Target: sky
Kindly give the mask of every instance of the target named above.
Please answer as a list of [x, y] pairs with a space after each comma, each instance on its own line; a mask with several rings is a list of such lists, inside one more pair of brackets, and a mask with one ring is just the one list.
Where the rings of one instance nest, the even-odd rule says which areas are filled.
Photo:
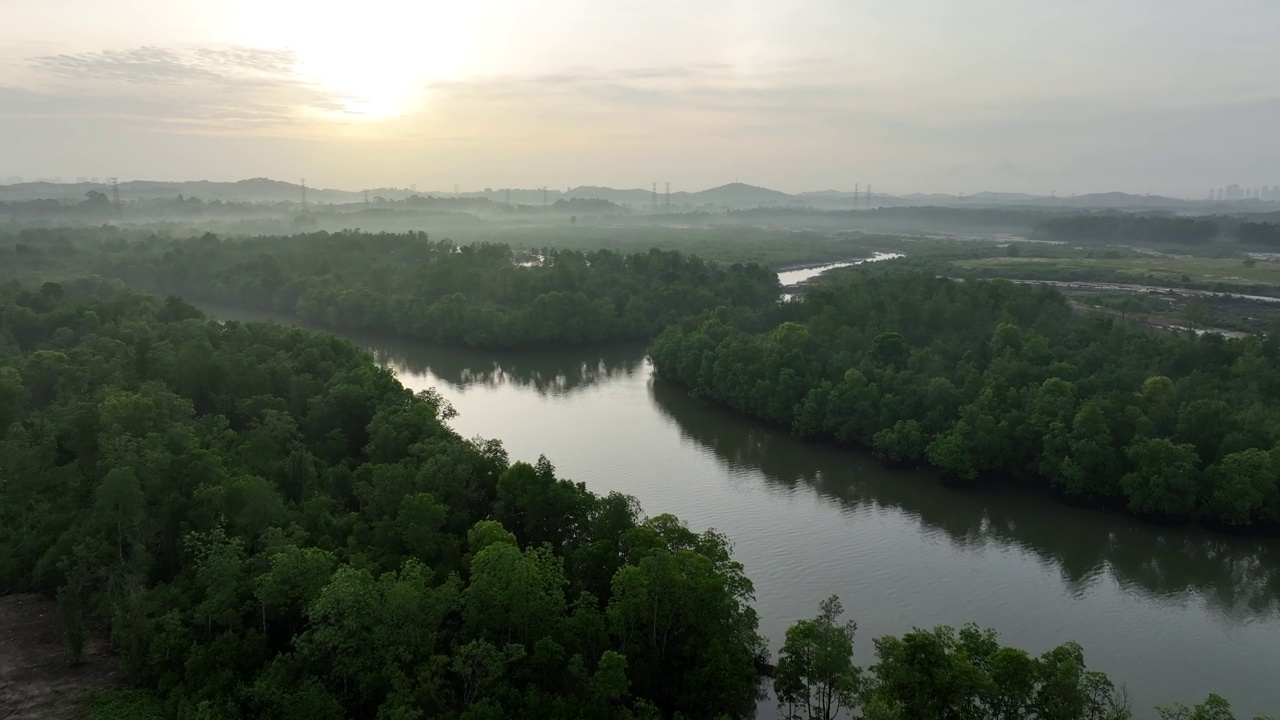
[[654, 181], [687, 191], [738, 181], [789, 191], [866, 188], [892, 193], [997, 191], [1070, 194], [1113, 190], [1204, 198], [1212, 187], [1280, 185], [1280, 6], [1275, 0], [656, 0], [344, 0], [0, 0], [0, 180], [86, 177], [173, 180], [268, 177], [336, 188], [409, 187], [438, 190], [587, 185], [646, 187]]

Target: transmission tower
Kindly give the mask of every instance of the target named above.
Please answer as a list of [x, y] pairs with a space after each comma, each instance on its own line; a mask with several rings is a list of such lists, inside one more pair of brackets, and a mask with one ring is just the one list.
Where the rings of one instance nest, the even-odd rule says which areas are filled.
[[115, 212], [118, 216], [121, 215], [121, 206], [119, 192], [118, 178], [112, 176], [111, 180], [113, 193], [113, 203]]
[[666, 180], [665, 185], [665, 208], [669, 211], [671, 206], [670, 189], [670, 182]]
[[305, 212], [308, 208], [306, 180], [301, 178], [300, 183], [302, 210]]
[[868, 184], [866, 195], [866, 203], [867, 209], [871, 209], [871, 204], [872, 188], [871, 184]]
[[856, 209], [860, 195], [860, 183], [855, 183], [855, 209]]
[[543, 203], [544, 213], [546, 213], [548, 209], [547, 190], [547, 186], [541, 186], [542, 193], [542, 197]]
[[653, 209], [656, 213], [658, 204], [657, 199], [657, 183], [656, 181], [652, 183], [652, 203]]
[[505, 189], [505, 203], [508, 209], [512, 208], [511, 207], [510, 193], [510, 189]]
[[366, 188], [363, 193], [365, 209], [368, 209], [370, 205], [369, 192]]

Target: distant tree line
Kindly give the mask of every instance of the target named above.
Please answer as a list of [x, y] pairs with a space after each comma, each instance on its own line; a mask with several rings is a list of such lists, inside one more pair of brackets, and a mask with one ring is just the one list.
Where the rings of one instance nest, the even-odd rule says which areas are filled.
[[1280, 222], [1275, 223], [1267, 222], [1241, 222], [1236, 228], [1236, 237], [1241, 243], [1280, 247]]
[[271, 212], [292, 211], [294, 204], [286, 202], [262, 202], [206, 200], [196, 196], [177, 196], [122, 200], [118, 208], [108, 191], [87, 190], [81, 198], [51, 198], [7, 201], [0, 201], [0, 218], [64, 223], [68, 222], [93, 223], [120, 220], [122, 212], [152, 220], [179, 220], [208, 216], [231, 217], [258, 217]]
[[459, 246], [450, 241], [431, 241], [426, 234], [321, 233], [227, 241], [210, 234], [195, 239], [76, 243], [53, 236], [14, 244], [15, 273], [59, 268], [119, 278], [136, 287], [202, 301], [291, 314], [333, 329], [392, 333], [433, 342], [492, 348], [650, 338], [677, 319], [724, 305], [762, 310], [776, 304], [780, 290], [775, 273], [758, 264], [717, 264], [671, 250], [624, 254], [604, 250], [585, 252], [548, 249], [519, 255], [507, 245], [485, 243]]
[[1080, 501], [1124, 507], [1136, 514], [1237, 526], [1280, 528], [1280, 335], [1227, 339], [1212, 333], [1193, 338], [1144, 331], [1106, 317], [1079, 315], [1055, 289], [998, 281], [954, 282], [923, 273], [856, 273], [816, 285], [784, 308], [780, 323], [747, 311], [719, 310], [675, 324], [654, 341], [650, 353], [658, 374], [687, 386], [692, 393], [784, 427], [810, 439], [870, 448], [889, 463], [931, 463], [954, 483], [992, 476], [1045, 487]]
[[549, 206], [551, 210], [561, 213], [580, 213], [588, 215], [601, 215], [622, 214], [627, 212], [627, 208], [605, 199], [583, 198], [572, 197], [558, 199]]
[[1212, 241], [1219, 235], [1219, 225], [1210, 219], [1174, 217], [1156, 217], [1116, 213], [1105, 213], [1048, 218], [1038, 223], [1034, 231], [1035, 236], [1049, 240], [1074, 243], [1135, 244], [1171, 244], [1202, 245]]
[[1177, 244], [1184, 245], [1204, 245], [1221, 238], [1232, 239], [1241, 244], [1280, 247], [1280, 223], [1267, 220], [1271, 215], [1180, 217], [1169, 214], [1144, 213], [1130, 214], [1109, 211], [1099, 213], [1049, 217], [1034, 224], [1033, 237], [1071, 243], [1083, 243], [1153, 245]]
[[[403, 204], [410, 207], [436, 209], [463, 212], [475, 212], [494, 213], [498, 205], [486, 197], [440, 197], [429, 195], [425, 196], [414, 194], [404, 200]], [[381, 204], [399, 204], [394, 201], [388, 201], [384, 198], [379, 197], [375, 199]]]

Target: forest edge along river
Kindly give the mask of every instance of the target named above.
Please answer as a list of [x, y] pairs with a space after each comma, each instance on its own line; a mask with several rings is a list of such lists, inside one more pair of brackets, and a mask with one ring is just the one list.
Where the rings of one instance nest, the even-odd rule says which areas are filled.
[[[1155, 717], [1154, 704], [1195, 703], [1214, 691], [1229, 699], [1239, 718], [1280, 711], [1280, 542], [1234, 537], [1192, 527], [1162, 527], [1121, 515], [1071, 507], [1043, 497], [998, 489], [948, 489], [929, 472], [887, 469], [867, 454], [810, 444], [724, 410], [706, 406], [653, 375], [642, 344], [547, 352], [498, 353], [442, 348], [409, 341], [348, 335], [413, 390], [435, 388], [460, 414], [450, 422], [463, 435], [500, 439], [514, 459], [531, 461], [544, 452], [562, 476], [585, 483], [594, 492], [620, 491], [637, 497], [647, 514], [674, 513], [695, 530], [713, 528], [728, 535], [755, 588], [762, 629], [775, 655], [788, 625], [815, 612], [820, 600], [836, 592], [857, 624], [856, 659], [864, 666], [873, 661], [871, 638], [942, 624], [976, 623], [999, 631], [1003, 642], [1037, 654], [1071, 639], [1082, 644], [1090, 668], [1104, 671], [1127, 689], [1138, 719]], [[218, 319], [291, 321], [287, 318], [206, 307]], [[770, 700], [760, 707], [760, 717], [774, 716]]]

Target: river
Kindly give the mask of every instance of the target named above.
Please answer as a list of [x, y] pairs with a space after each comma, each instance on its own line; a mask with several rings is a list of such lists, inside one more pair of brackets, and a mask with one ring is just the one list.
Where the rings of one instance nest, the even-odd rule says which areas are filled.
[[784, 288], [794, 287], [804, 282], [811, 280], [828, 271], [833, 269], [856, 266], [866, 263], [875, 262], [904, 257], [901, 253], [877, 252], [870, 257], [852, 261], [820, 264], [804, 267], [780, 270], [777, 274], [779, 279], [780, 285]]
[[[1071, 639], [1083, 644], [1089, 665], [1126, 686], [1138, 719], [1154, 718], [1153, 704], [1195, 703], [1212, 691], [1228, 697], [1239, 718], [1280, 713], [1280, 542], [1229, 537], [1193, 528], [1160, 528], [1120, 515], [1067, 507], [1050, 499], [1014, 492], [946, 489], [930, 473], [884, 469], [868, 455], [807, 444], [737, 415], [690, 400], [679, 388], [654, 378], [642, 346], [520, 354], [460, 351], [395, 340], [356, 338], [411, 389], [436, 388], [460, 413], [451, 423], [462, 435], [502, 439], [512, 458], [531, 461], [545, 453], [563, 477], [585, 482], [595, 492], [621, 491], [637, 497], [648, 514], [674, 513], [696, 530], [714, 528], [728, 535], [755, 586], [762, 630], [776, 654], [789, 623], [816, 614], [819, 600], [835, 592], [858, 625], [856, 650], [863, 666], [873, 661], [871, 638], [939, 624], [961, 625], [969, 621], [999, 630], [1003, 642], [1038, 653]], [[229, 319], [256, 319], [244, 313], [212, 311]], [[760, 709], [762, 719], [774, 716], [770, 703]]]

